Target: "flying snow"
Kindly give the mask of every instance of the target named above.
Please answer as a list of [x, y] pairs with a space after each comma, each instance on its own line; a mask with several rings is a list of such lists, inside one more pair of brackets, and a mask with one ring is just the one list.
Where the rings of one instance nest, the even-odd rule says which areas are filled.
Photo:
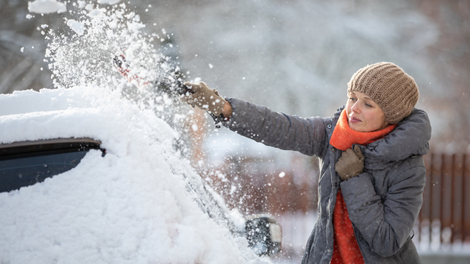
[[120, 0], [98, 0], [98, 3], [101, 4], [107, 4], [112, 5], [116, 4], [120, 2]]
[[81, 23], [73, 19], [71, 19], [67, 21], [67, 25], [75, 32], [79, 35], [83, 35], [84, 31], [84, 25]]
[[61, 2], [57, 2], [56, 0], [37, 0], [33, 2], [28, 2], [28, 8], [29, 12], [43, 14], [56, 13], [63, 13], [67, 11], [65, 4]]

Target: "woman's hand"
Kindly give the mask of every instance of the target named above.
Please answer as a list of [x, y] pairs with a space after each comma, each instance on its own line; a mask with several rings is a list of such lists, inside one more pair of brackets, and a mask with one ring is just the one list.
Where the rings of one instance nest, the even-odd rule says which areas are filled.
[[[230, 105], [223, 97], [221, 97], [215, 89], [210, 89], [204, 82], [194, 83], [189, 83], [187, 82], [183, 84], [187, 86], [195, 93], [188, 93], [180, 97], [181, 101], [182, 101], [194, 107], [196, 106], [209, 112], [218, 117], [221, 113], [227, 112], [230, 110], [231, 115], [231, 106], [229, 110], [226, 106], [226, 104]], [[227, 108], [225, 112], [224, 110]]]
[[342, 156], [338, 160], [335, 165], [335, 170], [343, 180], [347, 180], [358, 175], [363, 172], [364, 166], [364, 157], [358, 145], [354, 145], [354, 151], [352, 148], [348, 149], [342, 153]]

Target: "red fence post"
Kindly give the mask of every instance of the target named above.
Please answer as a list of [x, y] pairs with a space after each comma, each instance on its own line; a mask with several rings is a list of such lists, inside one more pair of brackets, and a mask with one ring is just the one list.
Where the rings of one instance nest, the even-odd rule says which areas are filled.
[[451, 232], [449, 241], [451, 244], [454, 243], [456, 235], [458, 236], [455, 231], [458, 230], [458, 222], [457, 217], [455, 217], [458, 212], [456, 209], [457, 205], [456, 203], [460, 203], [458, 196], [459, 192], [455, 190], [458, 189], [455, 185], [456, 183], [456, 179], [458, 176], [456, 172], [457, 172], [457, 167], [458, 165], [456, 159], [456, 154], [452, 154], [450, 157], [450, 175], [449, 175], [451, 179], [450, 182], [450, 191], [449, 195], [451, 199], [450, 200], [450, 206], [449, 204], [450, 210], [450, 223], [449, 227]]
[[463, 241], [466, 242], [470, 242], [470, 187], [470, 155], [466, 154], [463, 157], [463, 185], [464, 191], [463, 200], [465, 201], [462, 206], [463, 214]]
[[[430, 242], [433, 238], [433, 233], [434, 233], [441, 228], [442, 202], [442, 165], [443, 161], [442, 158], [442, 154], [438, 155], [433, 155], [433, 161], [431, 183], [431, 217], [430, 221], [431, 227]], [[440, 241], [441, 239], [440, 232], [438, 236]]]

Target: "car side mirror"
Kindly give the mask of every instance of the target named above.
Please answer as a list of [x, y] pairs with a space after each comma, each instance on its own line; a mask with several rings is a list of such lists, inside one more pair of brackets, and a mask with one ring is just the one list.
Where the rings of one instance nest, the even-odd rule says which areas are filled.
[[281, 225], [276, 222], [276, 220], [268, 216], [261, 216], [258, 215], [249, 217], [246, 221], [245, 228], [245, 234], [248, 241], [249, 246], [256, 254], [260, 255], [272, 255], [280, 252], [281, 248], [282, 238], [282, 229]]

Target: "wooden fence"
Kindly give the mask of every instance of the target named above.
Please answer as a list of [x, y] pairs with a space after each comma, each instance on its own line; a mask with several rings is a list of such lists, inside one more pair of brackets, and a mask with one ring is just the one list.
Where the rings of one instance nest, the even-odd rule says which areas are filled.
[[417, 228], [419, 236], [419, 241], [424, 244], [428, 243], [436, 245], [451, 244], [462, 242], [470, 242], [470, 155], [466, 154], [437, 154], [433, 153], [425, 156], [425, 162], [427, 170], [425, 191], [423, 195], [424, 201], [420, 214]]

